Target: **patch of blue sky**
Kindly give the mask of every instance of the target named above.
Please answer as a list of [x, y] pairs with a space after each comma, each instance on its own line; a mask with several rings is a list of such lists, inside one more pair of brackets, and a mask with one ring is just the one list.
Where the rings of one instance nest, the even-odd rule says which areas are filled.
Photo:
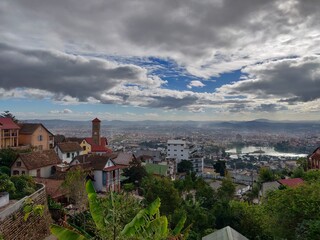
[[[92, 56], [116, 62], [122, 64], [131, 64], [139, 66], [144, 68], [148, 70], [148, 75], [155, 75], [168, 82], [161, 87], [168, 89], [182, 91], [205, 92], [214, 92], [216, 88], [218, 88], [226, 84], [229, 84], [241, 80], [241, 76], [245, 74], [241, 72], [241, 68], [235, 71], [219, 74], [221, 75], [218, 77], [212, 77], [208, 79], [203, 78], [193, 75], [188, 72], [184, 66], [179, 65], [172, 59], [168, 58], [146, 57], [120, 56], [115, 55], [93, 54], [88, 54], [85, 56]], [[188, 86], [191, 82], [196, 80], [201, 82], [206, 86], [200, 87], [195, 87], [189, 88]]]

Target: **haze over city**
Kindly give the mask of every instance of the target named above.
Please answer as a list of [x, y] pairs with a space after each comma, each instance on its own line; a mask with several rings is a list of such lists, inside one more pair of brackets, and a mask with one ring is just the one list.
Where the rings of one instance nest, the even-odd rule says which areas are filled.
[[120, 1], [77, 1], [1, 0], [0, 8], [0, 109], [12, 111], [18, 119], [54, 119], [89, 120], [98, 117], [103, 120], [215, 120], [249, 120], [263, 118], [274, 120], [319, 120], [320, 102], [320, 30], [320, 2], [309, 0], [302, 1], [292, 0], [265, 1], [249, 0], [242, 1], [222, 0], [200, 1], [193, 0], [183, 1], [134, 1], [130, 0]]

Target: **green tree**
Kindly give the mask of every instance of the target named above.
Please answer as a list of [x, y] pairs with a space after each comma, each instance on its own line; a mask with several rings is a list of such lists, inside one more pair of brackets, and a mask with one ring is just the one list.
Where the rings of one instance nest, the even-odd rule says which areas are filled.
[[0, 174], [7, 174], [9, 177], [11, 173], [11, 169], [9, 167], [5, 166], [1, 166], [0, 169]]
[[10, 179], [13, 183], [16, 189], [16, 190], [11, 196], [10, 194], [10, 198], [15, 199], [19, 199], [21, 198], [29, 195], [36, 191], [37, 188], [34, 180], [31, 176], [23, 175], [17, 176], [17, 175], [15, 176], [11, 176]]
[[4, 174], [0, 174], [0, 192], [7, 192], [11, 194], [15, 192], [16, 189], [13, 182], [10, 179], [8, 175]]
[[12, 149], [8, 148], [9, 149], [1, 149], [0, 152], [0, 164], [1, 166], [5, 166], [10, 168], [13, 163], [16, 159], [18, 155], [18, 152]]
[[[125, 226], [119, 235], [113, 234], [111, 239], [132, 239], [136, 240], [143, 239], [151, 239], [158, 240], [170, 238], [171, 239], [182, 239], [181, 231], [185, 221], [185, 217], [181, 218], [181, 219], [173, 231], [168, 230], [168, 222], [166, 216], [161, 216], [159, 211], [160, 205], [160, 199], [158, 198], [144, 209], [140, 210], [132, 220], [131, 222], [125, 225]], [[92, 182], [89, 180], [86, 184], [86, 190], [88, 195], [89, 207], [92, 218], [96, 226], [97, 231], [102, 232], [109, 228], [114, 231], [114, 228], [109, 226], [110, 222], [114, 222], [116, 219], [114, 212], [114, 207], [115, 201], [111, 200], [111, 216], [105, 216], [104, 207], [101, 203], [101, 200], [95, 192]], [[72, 227], [68, 228], [61, 227], [57, 225], [52, 224], [50, 229], [53, 234], [61, 240], [79, 240], [92, 239], [95, 237], [90, 235], [81, 229], [73, 228]]]
[[179, 163], [178, 162], [177, 169], [179, 173], [189, 173], [193, 171], [193, 165], [191, 161], [183, 160]]
[[305, 171], [309, 170], [308, 169], [308, 162], [306, 158], [299, 158], [298, 160], [297, 158], [297, 163], [299, 167], [303, 169]]
[[5, 118], [11, 118], [16, 124], [18, 121], [16, 118], [10, 111], [7, 110], [5, 111], [2, 113], [1, 113], [0, 117]]
[[307, 221], [311, 224], [310, 228], [315, 226], [316, 222], [310, 222], [311, 221], [320, 220], [320, 214], [319, 210], [320, 202], [320, 184], [318, 183], [305, 184], [299, 187], [293, 188], [288, 188], [281, 190], [273, 191], [268, 194], [268, 200], [263, 205], [266, 212], [266, 215], [270, 217], [266, 225], [272, 234], [272, 236], [278, 239], [296, 239], [296, 232], [302, 233], [300, 227], [309, 228], [308, 224], [304, 225]]
[[234, 198], [235, 190], [236, 190], [235, 186], [232, 181], [230, 177], [225, 177], [222, 181], [222, 183], [219, 189], [218, 190], [218, 195], [220, 199], [229, 201], [230, 200]]
[[220, 174], [220, 176], [225, 176], [226, 172], [226, 165], [225, 161], [218, 160], [214, 165], [215, 172]]
[[141, 161], [137, 160], [139, 159], [134, 158], [132, 162], [130, 164], [129, 168], [124, 169], [123, 171], [123, 175], [128, 178], [125, 182], [128, 183], [133, 183], [137, 186], [140, 186], [141, 183], [143, 178], [147, 176], [147, 173], [145, 167], [141, 165]]
[[272, 171], [271, 169], [265, 167], [261, 167], [263, 168], [260, 168], [259, 173], [259, 182], [264, 183], [262, 182], [267, 182], [276, 180], [276, 176], [275, 175]]
[[159, 197], [161, 200], [161, 205], [160, 210], [163, 214], [168, 215], [173, 213], [176, 207], [180, 205], [182, 200], [177, 189], [176, 190], [173, 183], [170, 179], [166, 178], [159, 178], [151, 176], [150, 177], [143, 179], [142, 186], [144, 190], [144, 194], [145, 200], [147, 204], [151, 204], [153, 201]]
[[79, 210], [83, 210], [86, 209], [87, 203], [87, 196], [85, 188], [86, 180], [87, 173], [84, 171], [80, 169], [75, 169], [77, 170], [72, 170], [68, 171], [64, 181], [62, 185], [62, 189], [66, 190], [66, 194], [69, 199], [69, 201], [73, 202]]

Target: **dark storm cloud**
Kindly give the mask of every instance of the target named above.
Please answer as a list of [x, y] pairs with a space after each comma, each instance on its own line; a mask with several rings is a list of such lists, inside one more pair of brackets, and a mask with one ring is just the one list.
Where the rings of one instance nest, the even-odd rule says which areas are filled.
[[261, 105], [254, 108], [255, 111], [262, 112], [274, 112], [278, 111], [287, 110], [288, 108], [284, 106], [275, 104], [261, 104]]
[[188, 106], [196, 103], [197, 99], [198, 101], [197, 97], [193, 96], [186, 96], [181, 98], [177, 98], [173, 96], [157, 96], [152, 98], [154, 99], [149, 103], [145, 106], [155, 108], [159, 108], [176, 109]]
[[[292, 1], [245, 0], [241, 1], [225, 0], [202, 1], [196, 0], [162, 0], [158, 1], [146, 0], [137, 1], [127, 0], [120, 1], [116, 0], [99, 1], [71, 0], [44, 1], [40, 0], [4, 0], [1, 9], [4, 14], [0, 15], [1, 29], [4, 36], [12, 34], [27, 38], [28, 33], [39, 35], [52, 43], [56, 41], [64, 44], [77, 45], [76, 48], [103, 49], [109, 52], [149, 54], [147, 55], [165, 55], [182, 60], [186, 58], [200, 58], [211, 55], [213, 51], [223, 47], [243, 48], [250, 42], [258, 42], [262, 43], [280, 34], [287, 34], [294, 33], [299, 25], [304, 23], [306, 18], [311, 19], [316, 19], [320, 2], [310, 0], [306, 6], [302, 0], [296, 4]], [[320, 23], [314, 20], [313, 29]]]
[[148, 80], [142, 78], [144, 72], [141, 68], [129, 65], [123, 66], [113, 65], [105, 61], [94, 59], [89, 59], [61, 53], [41, 50], [25, 50], [9, 46], [5, 44], [0, 44], [0, 87], [8, 90], [18, 88], [24, 88], [39, 89], [48, 91], [60, 96], [68, 95], [77, 98], [82, 101], [86, 101], [87, 97], [94, 97], [98, 99], [101, 93], [123, 82], [131, 82], [144, 84], [144, 80], [148, 84]]
[[232, 94], [246, 94], [244, 93], [252, 94], [259, 98], [260, 94], [265, 99], [267, 95], [270, 98], [279, 98], [279, 102], [287, 102], [291, 103], [296, 102], [306, 102], [315, 100], [320, 98], [320, 93], [319, 89], [320, 83], [320, 57], [316, 56], [306, 57], [299, 59], [288, 59], [265, 63], [245, 68], [243, 71], [249, 74], [249, 80], [245, 80], [226, 87], [222, 87], [221, 89], [227, 89], [228, 92]]

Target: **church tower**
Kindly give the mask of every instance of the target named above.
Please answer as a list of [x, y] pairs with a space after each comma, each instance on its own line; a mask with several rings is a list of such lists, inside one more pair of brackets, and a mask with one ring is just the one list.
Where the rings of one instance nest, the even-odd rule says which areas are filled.
[[94, 144], [97, 145], [101, 145], [100, 132], [100, 125], [101, 121], [97, 118], [96, 117], [93, 121], [92, 119], [92, 139]]

